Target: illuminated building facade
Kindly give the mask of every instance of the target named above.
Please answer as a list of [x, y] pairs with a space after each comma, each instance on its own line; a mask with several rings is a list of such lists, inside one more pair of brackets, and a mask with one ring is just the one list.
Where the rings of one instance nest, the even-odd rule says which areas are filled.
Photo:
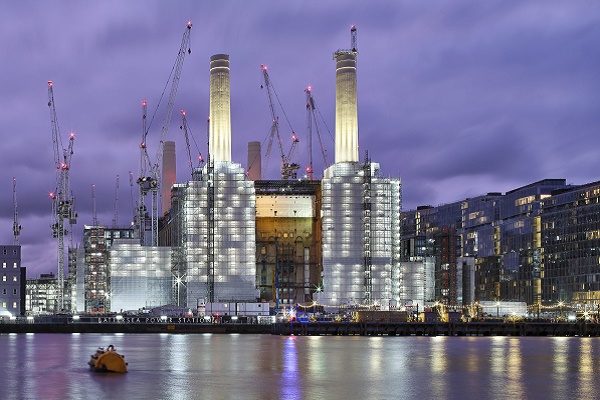
[[78, 308], [85, 312], [92, 313], [104, 313], [111, 310], [111, 284], [110, 257], [110, 250], [114, 239], [127, 239], [135, 237], [133, 228], [108, 228], [100, 225], [88, 226], [84, 227], [83, 239], [84, 257], [84, 306]]
[[423, 207], [403, 213], [403, 225], [404, 261], [415, 255], [408, 251], [413, 243], [422, 243], [423, 251], [436, 257], [436, 274], [443, 273], [447, 258], [443, 258], [445, 243], [453, 243], [454, 239], [446, 240], [449, 232], [456, 232], [456, 301], [443, 295], [444, 282], [436, 279], [436, 300], [451, 305], [464, 305], [478, 301], [520, 301], [534, 306], [562, 302], [593, 304], [600, 302], [600, 280], [596, 279], [600, 271], [600, 237], [595, 233], [600, 223], [599, 213], [600, 184], [596, 182], [579, 186], [567, 186], [565, 179], [545, 179], [504, 193], [492, 193], [437, 207]]
[[144, 309], [148, 309], [172, 303], [171, 247], [141, 246], [138, 239], [115, 239], [112, 244], [109, 259], [110, 281], [110, 311], [115, 312]]
[[29, 278], [26, 282], [26, 313], [29, 315], [38, 315], [53, 314], [58, 311], [58, 280], [54, 274], [50, 273], [51, 274], [42, 274], [37, 278]]
[[21, 245], [2, 245], [0, 249], [0, 318], [21, 316], [25, 314], [25, 269], [21, 267]]
[[600, 181], [556, 192], [543, 203], [541, 218], [541, 240], [543, 249], [540, 272], [541, 276], [542, 299], [550, 303], [565, 302], [581, 304], [596, 309], [600, 303]]
[[319, 181], [255, 181], [256, 199], [256, 272], [261, 301], [269, 302], [277, 307], [295, 304], [310, 304], [321, 282], [320, 209], [321, 186]]

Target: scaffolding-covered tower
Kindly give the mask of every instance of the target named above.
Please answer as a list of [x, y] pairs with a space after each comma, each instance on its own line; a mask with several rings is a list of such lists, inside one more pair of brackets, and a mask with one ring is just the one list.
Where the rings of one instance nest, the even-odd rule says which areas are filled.
[[173, 296], [177, 305], [192, 308], [203, 302], [238, 301], [256, 301], [259, 295], [256, 285], [255, 245], [255, 195], [254, 182], [246, 179], [245, 171], [240, 164], [231, 161], [230, 82], [229, 55], [217, 54], [210, 58], [210, 113], [208, 162], [202, 171], [196, 171], [191, 181], [173, 186], [172, 205], [175, 228], [178, 232], [174, 237], [173, 268]]
[[319, 297], [319, 304], [332, 307], [377, 306], [385, 307], [396, 306], [399, 299], [400, 275], [400, 229], [399, 218], [401, 206], [400, 199], [400, 183], [398, 179], [383, 178], [379, 176], [379, 165], [366, 160], [365, 164], [351, 163], [339, 163], [327, 168], [323, 181], [322, 220], [323, 242], [323, 292]]
[[400, 223], [401, 201], [401, 183], [399, 179], [384, 178], [380, 176], [379, 164], [371, 162], [367, 154], [362, 165], [358, 159], [358, 112], [356, 66], [357, 47], [356, 42], [356, 27], [351, 27], [351, 49], [335, 51], [334, 58], [336, 65], [336, 95], [335, 164], [326, 169], [322, 183], [322, 243], [323, 265], [323, 292], [319, 297], [319, 303], [330, 307], [379, 306], [386, 308], [397, 305], [400, 295], [401, 268], [400, 264], [401, 244]]
[[[176, 226], [180, 233], [174, 239], [173, 281], [175, 303], [181, 306], [194, 307], [200, 302], [239, 301], [256, 301], [258, 294], [255, 281], [255, 194], [253, 182], [245, 179], [245, 172], [241, 165], [227, 162], [216, 162], [212, 174], [209, 167], [205, 167], [202, 175], [197, 175], [197, 179], [181, 184], [174, 185], [172, 204]], [[210, 198], [214, 189], [214, 199], [211, 211]]]

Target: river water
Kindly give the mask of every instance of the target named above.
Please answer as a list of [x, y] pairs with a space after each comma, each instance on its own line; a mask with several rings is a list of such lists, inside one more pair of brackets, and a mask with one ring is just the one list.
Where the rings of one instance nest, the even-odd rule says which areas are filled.
[[[600, 338], [558, 337], [357, 337], [349, 336], [321, 337], [221, 334], [0, 334], [0, 399], [99, 399], [464, 399], [599, 399], [600, 357]], [[112, 343], [130, 364], [128, 374], [92, 373], [86, 363], [99, 345], [105, 347]]]

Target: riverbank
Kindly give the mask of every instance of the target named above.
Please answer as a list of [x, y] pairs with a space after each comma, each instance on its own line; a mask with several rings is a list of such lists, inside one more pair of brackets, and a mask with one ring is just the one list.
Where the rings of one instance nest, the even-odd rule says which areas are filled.
[[218, 324], [181, 322], [174, 320], [167, 322], [115, 322], [99, 319], [98, 322], [88, 322], [84, 323], [72, 322], [67, 323], [57, 322], [42, 323], [36, 322], [25, 323], [19, 322], [0, 323], [0, 333], [175, 333], [253, 334], [293, 335], [298, 336], [462, 336], [559, 336], [600, 337], [600, 325], [581, 321], [572, 323], [530, 322], [509, 323], [497, 322], [472, 322], [432, 323], [356, 322], [298, 322], [267, 324], [227, 323]]

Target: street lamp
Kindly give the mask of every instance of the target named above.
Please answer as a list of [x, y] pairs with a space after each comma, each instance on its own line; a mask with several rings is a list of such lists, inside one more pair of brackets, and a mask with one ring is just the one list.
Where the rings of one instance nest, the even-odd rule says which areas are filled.
[[564, 305], [564, 302], [563, 301], [559, 301], [558, 303], [559, 309], [559, 314], [562, 321], [563, 314], [562, 309]]

